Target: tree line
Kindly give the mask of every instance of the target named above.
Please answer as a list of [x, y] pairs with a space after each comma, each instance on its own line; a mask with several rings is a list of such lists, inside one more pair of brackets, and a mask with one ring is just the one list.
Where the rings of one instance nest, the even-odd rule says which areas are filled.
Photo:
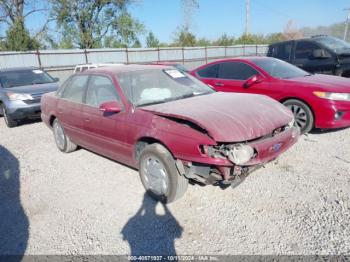
[[[238, 38], [224, 33], [216, 39], [212, 40], [196, 36], [192, 30], [192, 15], [199, 7], [198, 0], [181, 0], [183, 20], [175, 32], [171, 43], [161, 43], [153, 32], [147, 30], [143, 24], [128, 11], [130, 6], [134, 4], [136, 0], [49, 0], [45, 1], [29, 0], [0, 0], [0, 51], [22, 51], [40, 49], [67, 49], [78, 48], [82, 49], [132, 47], [141, 47], [140, 36], [146, 36], [146, 47], [197, 46], [228, 46], [238, 44], [267, 44], [279, 41], [301, 37], [303, 33], [294, 27], [293, 22], [289, 21], [282, 32], [265, 35], [253, 34], [244, 34]], [[28, 20], [37, 12], [45, 20], [35, 33], [30, 31]]]

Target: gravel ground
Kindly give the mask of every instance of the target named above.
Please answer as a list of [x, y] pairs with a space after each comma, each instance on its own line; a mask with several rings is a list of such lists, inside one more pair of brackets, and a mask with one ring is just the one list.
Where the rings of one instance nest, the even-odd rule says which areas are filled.
[[307, 136], [302, 136], [299, 143], [278, 159], [252, 174], [237, 188], [224, 190], [211, 186], [206, 187], [190, 186], [186, 195], [178, 201], [165, 207], [144, 195], [144, 191], [136, 171], [83, 149], [70, 154], [63, 154], [56, 149], [51, 131], [41, 122], [31, 123], [9, 130], [0, 118], [0, 253], [51, 254], [143, 254], [175, 253], [179, 255], [198, 254], [350, 254], [350, 128], [331, 132], [315, 132]]

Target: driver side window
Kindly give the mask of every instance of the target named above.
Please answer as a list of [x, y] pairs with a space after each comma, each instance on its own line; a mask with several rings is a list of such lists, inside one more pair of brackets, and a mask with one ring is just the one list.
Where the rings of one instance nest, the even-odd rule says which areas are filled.
[[102, 76], [92, 76], [89, 87], [87, 91], [86, 98], [86, 104], [94, 107], [98, 107], [102, 104], [106, 102], [116, 101], [117, 102], [121, 103], [121, 100], [113, 83], [108, 77]]
[[220, 64], [219, 77], [220, 79], [235, 80], [246, 80], [253, 76], [254, 75], [258, 74], [258, 73], [255, 69], [248, 65], [244, 63], [240, 62], [225, 62]]

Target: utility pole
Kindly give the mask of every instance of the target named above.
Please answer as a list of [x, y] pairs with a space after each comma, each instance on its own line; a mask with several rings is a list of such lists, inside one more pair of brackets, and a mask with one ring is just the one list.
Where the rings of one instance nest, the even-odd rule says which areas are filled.
[[346, 41], [347, 37], [348, 28], [350, 17], [350, 8], [346, 8], [345, 10], [344, 8], [344, 11], [348, 11], [347, 18], [346, 17], [345, 27], [343, 40]]
[[245, 27], [245, 35], [248, 35], [249, 33], [249, 26], [250, 10], [250, 0], [245, 0], [246, 2], [246, 12]]

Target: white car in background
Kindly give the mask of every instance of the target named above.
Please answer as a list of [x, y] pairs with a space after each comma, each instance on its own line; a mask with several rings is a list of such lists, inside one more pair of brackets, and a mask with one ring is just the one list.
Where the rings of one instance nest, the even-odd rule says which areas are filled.
[[77, 73], [82, 72], [86, 70], [100, 67], [113, 66], [122, 66], [125, 64], [117, 63], [102, 63], [98, 64], [83, 64], [75, 66], [74, 73]]

